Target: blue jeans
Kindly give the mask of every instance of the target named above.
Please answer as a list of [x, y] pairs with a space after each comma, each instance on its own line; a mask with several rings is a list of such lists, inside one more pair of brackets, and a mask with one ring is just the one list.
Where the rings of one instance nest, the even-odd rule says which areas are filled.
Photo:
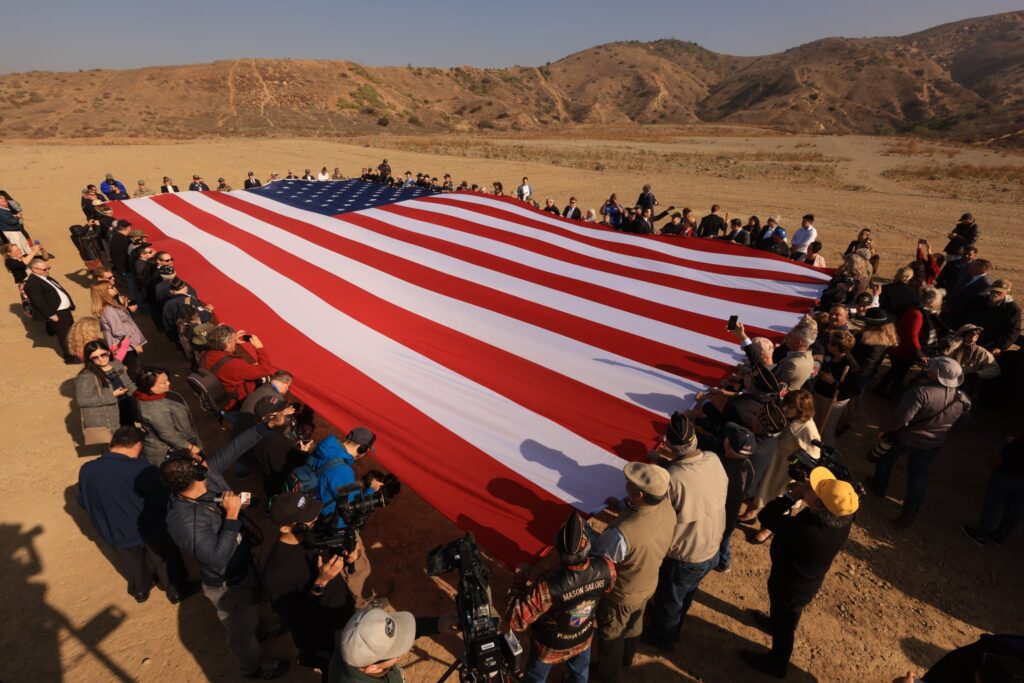
[[[587, 683], [589, 674], [589, 666], [592, 648], [588, 648], [566, 662], [569, 671], [567, 680], [571, 683]], [[549, 673], [554, 664], [541, 662], [536, 655], [536, 650], [532, 650], [531, 654], [522, 679], [522, 683], [544, 683], [547, 679]]]
[[897, 442], [890, 449], [886, 455], [882, 457], [876, 465], [874, 476], [874, 492], [881, 496], [886, 493], [894, 465], [903, 453], [908, 453], [909, 457], [907, 481], [907, 490], [903, 504], [903, 514], [917, 514], [920, 510], [924, 501], [929, 469], [931, 463], [939, 452], [940, 448], [924, 449], [909, 448]]
[[1020, 520], [1024, 511], [1024, 478], [1010, 476], [995, 470], [991, 476], [984, 501], [978, 528], [980, 535], [986, 538], [990, 537], [1002, 544]]
[[720, 554], [716, 553], [712, 558], [704, 562], [692, 563], [666, 558], [660, 568], [658, 585], [653, 601], [652, 618], [646, 634], [654, 640], [670, 643], [678, 642], [681, 625], [684, 617], [688, 611], [701, 581], [718, 563]]
[[724, 536], [719, 550], [719, 560], [716, 566], [727, 570], [731, 565], [731, 533]]

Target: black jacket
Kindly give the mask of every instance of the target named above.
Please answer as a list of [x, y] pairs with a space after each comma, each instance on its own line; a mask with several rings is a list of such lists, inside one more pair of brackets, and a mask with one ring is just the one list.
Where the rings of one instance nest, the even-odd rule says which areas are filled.
[[[60, 295], [38, 275], [31, 274], [25, 282], [24, 290], [35, 312], [39, 314], [40, 319], [49, 318], [56, 314], [60, 305]], [[75, 310], [75, 305], [69, 293], [53, 278], [44, 278], [65, 293], [71, 303], [69, 310]]]
[[898, 318], [908, 309], [916, 306], [920, 298], [918, 290], [909, 284], [900, 282], [892, 282], [883, 286], [879, 299], [879, 307]]
[[245, 189], [249, 189], [262, 186], [261, 181], [255, 178], [246, 178], [243, 185]]
[[706, 237], [715, 238], [727, 231], [727, 225], [724, 219], [716, 214], [710, 214], [703, 217], [700, 222], [696, 232], [696, 236], [701, 237]]
[[206, 481], [207, 493], [195, 501], [173, 496], [167, 514], [167, 529], [175, 543], [194, 557], [200, 568], [200, 578], [205, 585], [217, 586], [242, 580], [248, 573], [251, 547], [244, 529], [245, 519], [227, 520], [220, 505], [213, 500], [230, 489], [223, 473], [268, 433], [268, 428], [261, 423], [235, 438], [219, 451], [207, 459], [208, 471]]
[[1005, 299], [998, 304], [992, 304], [986, 295], [978, 295], [972, 304], [967, 308], [966, 322], [977, 325], [983, 328], [978, 344], [990, 351], [998, 348], [1002, 351], [1006, 351], [1015, 342], [1021, 334], [1021, 309], [1019, 304], [1014, 301]]
[[563, 209], [562, 216], [568, 218], [575, 220], [580, 220], [582, 216], [580, 209], [577, 207], [573, 207], [570, 205], [568, 205]]
[[180, 191], [177, 185], [161, 185], [161, 193], [175, 192], [176, 193]]
[[977, 223], [965, 223], [961, 222], [956, 225], [953, 230], [954, 238], [949, 241], [944, 249], [946, 254], [959, 256], [962, 255], [965, 247], [974, 245], [980, 236], [980, 232]]
[[768, 503], [757, 516], [761, 525], [774, 533], [770, 551], [772, 563], [768, 584], [769, 593], [776, 599], [781, 599], [791, 608], [800, 609], [809, 604], [819, 590], [834, 559], [847, 540], [852, 524], [835, 527], [826, 525], [819, 515], [809, 509], [805, 509], [792, 518], [786, 515], [795, 502], [787, 496], [782, 496]]

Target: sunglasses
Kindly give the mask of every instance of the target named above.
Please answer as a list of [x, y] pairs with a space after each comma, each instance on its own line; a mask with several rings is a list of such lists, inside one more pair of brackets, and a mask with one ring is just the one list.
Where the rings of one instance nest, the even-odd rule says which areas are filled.
[[111, 353], [105, 352], [100, 352], [90, 356], [90, 360], [98, 361], [102, 359], [109, 358]]
[[51, 267], [47, 266], [43, 267], [39, 267], [33, 268], [33, 270], [46, 272], [51, 270]]
[[174, 259], [172, 258], [160, 258], [162, 259], [157, 259], [158, 262], [174, 262]]

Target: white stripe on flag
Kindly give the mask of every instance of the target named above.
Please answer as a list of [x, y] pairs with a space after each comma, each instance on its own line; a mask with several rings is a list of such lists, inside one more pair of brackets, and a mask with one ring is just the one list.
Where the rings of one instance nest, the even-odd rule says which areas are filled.
[[[215, 237], [147, 198], [132, 201], [131, 208], [155, 225], [170, 238], [184, 242], [230, 279], [265, 302], [282, 320], [455, 434], [539, 487], [582, 510], [592, 512], [600, 508], [607, 496], [621, 491], [623, 461], [559, 425], [442, 366], [362, 324], [232, 244]], [[186, 193], [192, 200], [202, 196], [197, 193]]]
[[[666, 274], [725, 288], [733, 288], [751, 291], [765, 291], [814, 300], [819, 295], [820, 287], [809, 284], [725, 274], [615, 252], [612, 244], [606, 250], [552, 232], [530, 227], [470, 210], [421, 199], [402, 202], [400, 206], [407, 206], [453, 216], [486, 227], [532, 238], [542, 243], [564, 248], [582, 255], [641, 270]], [[473, 247], [514, 260], [521, 260], [521, 254], [531, 252], [493, 240], [446, 228], [443, 232], [430, 232], [432, 236]], [[644, 281], [617, 276], [610, 276], [632, 284], [635, 295], [674, 305], [671, 299], [666, 299], [666, 290], [676, 294], [677, 290]], [[590, 282], [586, 275], [591, 269], [566, 263], [547, 256], [548, 261], [558, 264], [557, 273]], [[750, 263], [744, 267], [757, 268], [758, 264]]]
[[[525, 359], [605, 393], [643, 408], [668, 415], [686, 406], [691, 395], [704, 387], [700, 384], [514, 318], [428, 290], [333, 251], [326, 249], [198, 193], [181, 197], [191, 204], [258, 238], [280, 247], [290, 253], [406, 310]], [[329, 224], [353, 228], [332, 218], [326, 218]], [[737, 350], [735, 357], [727, 356], [727, 362], [737, 363], [741, 356]], [[663, 397], [652, 405], [651, 396]], [[642, 403], [635, 396], [644, 396]]]
[[[650, 240], [636, 235], [582, 225], [563, 219], [558, 219], [532, 209], [470, 193], [452, 193], [443, 196], [456, 201], [491, 206], [528, 218], [546, 223], [586, 237], [619, 244], [627, 244], [692, 260], [701, 261], [712, 264], [790, 273], [820, 279], [823, 284], [830, 279], [830, 275], [793, 263], [760, 257], [756, 252], [746, 255], [725, 254], [687, 248], [683, 240], [676, 241]], [[418, 201], [430, 201], [428, 197]]]
[[[737, 347], [718, 339], [508, 275], [435, 251], [364, 229], [344, 220], [290, 207], [252, 193], [240, 193], [239, 199], [383, 251], [450, 275], [560, 311], [572, 311], [574, 315], [620, 330], [703, 355], [709, 359], [733, 364], [741, 357]], [[749, 326], [784, 332], [792, 328], [799, 316], [793, 313], [740, 304], [668, 288], [661, 287], [663, 300], [671, 299], [678, 308], [725, 320], [735, 314]], [[553, 268], [562, 275], [575, 268], [590, 275], [588, 282], [616, 291], [633, 286], [633, 280], [556, 261], [532, 252], [525, 252], [521, 259], [513, 261], [548, 272]], [[415, 231], [433, 235], [432, 225], [373, 209], [358, 212], [398, 227], [406, 226]]]

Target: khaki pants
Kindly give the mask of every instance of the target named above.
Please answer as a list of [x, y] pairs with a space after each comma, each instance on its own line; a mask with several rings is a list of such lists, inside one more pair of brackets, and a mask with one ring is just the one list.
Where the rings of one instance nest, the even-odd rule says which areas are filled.
[[625, 605], [606, 598], [600, 602], [597, 613], [597, 624], [600, 647], [597, 660], [596, 673], [602, 683], [615, 683], [618, 679], [622, 669], [632, 664], [636, 640], [641, 635], [643, 628], [643, 618], [646, 601], [636, 605]]
[[359, 554], [353, 565], [352, 573], [342, 574], [354, 598], [356, 609], [362, 609], [368, 606], [374, 599], [378, 597], [370, 582], [372, 569], [365, 548], [359, 536], [357, 543]]

